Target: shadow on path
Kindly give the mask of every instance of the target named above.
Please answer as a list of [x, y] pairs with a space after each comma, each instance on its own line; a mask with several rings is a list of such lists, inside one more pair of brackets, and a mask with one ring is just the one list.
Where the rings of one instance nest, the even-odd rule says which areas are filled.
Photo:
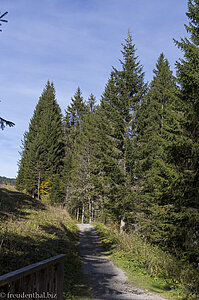
[[82, 270], [86, 280], [90, 285], [92, 289], [91, 297], [97, 300], [165, 300], [158, 296], [152, 294], [145, 291], [129, 285], [128, 280], [123, 271], [115, 266], [107, 257], [104, 253], [96, 232], [94, 226], [87, 224], [79, 224], [78, 226], [80, 230], [79, 251], [81, 257], [83, 262], [83, 270]]

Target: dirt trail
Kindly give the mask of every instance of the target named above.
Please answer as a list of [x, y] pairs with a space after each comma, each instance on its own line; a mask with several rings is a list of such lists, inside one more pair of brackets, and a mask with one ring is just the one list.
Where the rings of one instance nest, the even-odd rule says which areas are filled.
[[83, 271], [85, 278], [92, 288], [91, 297], [97, 300], [166, 300], [158, 296], [154, 295], [144, 290], [134, 287], [130, 285], [126, 276], [123, 271], [115, 266], [108, 258], [103, 252], [101, 245], [96, 232], [94, 226], [87, 224], [79, 224], [78, 226], [81, 232], [80, 236], [79, 247], [79, 251], [83, 261]]

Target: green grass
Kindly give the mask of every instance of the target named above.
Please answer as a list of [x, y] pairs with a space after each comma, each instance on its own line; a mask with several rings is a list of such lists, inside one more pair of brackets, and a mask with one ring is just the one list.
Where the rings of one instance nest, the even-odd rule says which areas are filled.
[[78, 228], [65, 209], [58, 207], [51, 206], [46, 203], [42, 202], [27, 195], [19, 192], [12, 188], [0, 186], [0, 215], [1, 219], [0, 230], [0, 275], [10, 272], [28, 265], [51, 257], [62, 253], [66, 255], [64, 277], [64, 287], [65, 299], [88, 299], [88, 289], [83, 280], [81, 272], [81, 261], [79, 256], [77, 243], [79, 236]]
[[96, 228], [101, 241], [111, 260], [119, 267], [125, 271], [130, 281], [136, 286], [140, 288], [146, 289], [155, 294], [157, 294], [167, 299], [177, 300], [199, 299], [199, 297], [195, 291], [197, 288], [199, 280], [199, 275], [197, 271], [193, 269], [190, 265], [177, 261], [177, 259], [170, 254], [164, 252], [156, 246], [152, 246], [136, 234], [132, 235], [122, 234], [118, 233], [117, 229], [114, 230], [114, 226], [108, 227], [100, 223], [96, 223]]

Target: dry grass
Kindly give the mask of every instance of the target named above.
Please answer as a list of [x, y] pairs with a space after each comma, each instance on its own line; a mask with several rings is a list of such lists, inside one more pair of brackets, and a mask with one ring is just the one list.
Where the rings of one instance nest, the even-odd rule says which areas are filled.
[[172, 255], [163, 251], [159, 248], [148, 243], [137, 234], [119, 234], [117, 230], [113, 230], [113, 226], [107, 228], [105, 225], [97, 223], [96, 226], [97, 230], [103, 244], [111, 255], [111, 257], [117, 265], [124, 268], [127, 272], [130, 278], [131, 278], [135, 281], [135, 277], [138, 279], [138, 286], [141, 280], [144, 284], [140, 287], [146, 288], [169, 299], [199, 299], [199, 277], [198, 270], [194, 269], [192, 265], [178, 260]]
[[67, 255], [65, 262], [65, 292], [67, 299], [72, 299], [77, 296], [85, 293], [85, 288], [82, 282], [80, 269], [81, 265], [77, 247], [78, 235], [78, 228], [65, 209], [58, 207], [53, 207], [45, 203], [31, 197], [23, 193], [18, 192], [12, 187], [6, 186], [0, 186], [0, 215], [1, 219], [0, 230], [0, 275], [51, 257], [63, 253]]

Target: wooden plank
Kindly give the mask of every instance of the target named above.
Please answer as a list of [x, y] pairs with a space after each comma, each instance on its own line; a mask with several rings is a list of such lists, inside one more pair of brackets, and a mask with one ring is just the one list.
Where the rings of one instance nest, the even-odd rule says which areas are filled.
[[51, 283], [51, 292], [54, 292], [55, 290], [55, 274], [56, 276], [55, 272], [55, 268], [53, 264], [51, 267], [51, 273], [52, 271], [50, 279]]
[[25, 291], [28, 293], [33, 293], [33, 288], [34, 284], [33, 279], [33, 274], [31, 274], [26, 276], [25, 275], [24, 281], [25, 279], [24, 290]]
[[57, 300], [63, 300], [63, 288], [64, 280], [63, 282], [64, 278], [64, 261], [60, 261], [57, 265], [57, 272], [56, 276], [57, 284]]
[[8, 273], [4, 275], [0, 276], [0, 286], [2, 286], [10, 282], [10, 281], [14, 281], [23, 277], [34, 272], [40, 271], [41, 270], [51, 265], [55, 264], [60, 261], [63, 261], [66, 256], [65, 254], [61, 254], [59, 255], [42, 261], [25, 267], [12, 272]]
[[40, 271], [40, 277], [39, 290], [38, 290], [40, 293], [45, 292], [47, 292], [47, 280], [46, 276], [47, 274], [47, 270], [46, 268], [41, 270]]
[[36, 275], [35, 280], [36, 285], [35, 288], [36, 286], [35, 291], [38, 292], [39, 292], [40, 278], [40, 271], [35, 272]]

